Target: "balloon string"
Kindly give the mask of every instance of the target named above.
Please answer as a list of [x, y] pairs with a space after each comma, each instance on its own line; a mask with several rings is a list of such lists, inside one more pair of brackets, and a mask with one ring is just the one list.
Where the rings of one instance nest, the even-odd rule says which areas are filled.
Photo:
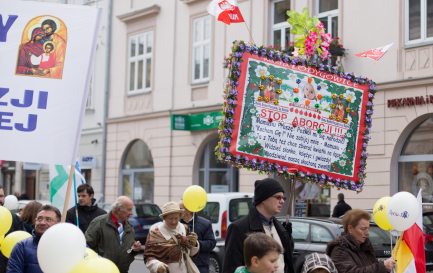
[[195, 216], [195, 212], [193, 212], [193, 220], [192, 218], [193, 222], [193, 233], [195, 229], [195, 226], [194, 228], [195, 225], [195, 221], [194, 223], [195, 218], [194, 220]]

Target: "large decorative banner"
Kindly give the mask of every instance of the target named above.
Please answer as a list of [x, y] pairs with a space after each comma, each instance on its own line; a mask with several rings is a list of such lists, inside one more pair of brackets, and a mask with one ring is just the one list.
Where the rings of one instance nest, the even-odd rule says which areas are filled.
[[302, 59], [292, 58], [278, 51], [239, 42], [234, 44], [232, 56], [228, 61], [230, 73], [226, 88], [224, 111], [225, 115], [220, 128], [220, 140], [217, 152], [218, 157], [239, 167], [244, 167], [266, 173], [274, 173], [287, 176], [292, 173], [301, 179], [317, 182], [324, 186], [330, 185], [358, 191], [362, 190], [365, 173], [366, 148], [371, 120], [374, 91], [374, 83], [364, 78], [357, 78], [349, 73], [339, 73], [336, 69], [320, 62], [309, 65]]
[[0, 140], [0, 158], [8, 160], [61, 164], [70, 164], [75, 161], [75, 156], [80, 134], [83, 107], [87, 98], [90, 66], [93, 56], [99, 19], [99, 10], [91, 7], [34, 2], [0, 0]]

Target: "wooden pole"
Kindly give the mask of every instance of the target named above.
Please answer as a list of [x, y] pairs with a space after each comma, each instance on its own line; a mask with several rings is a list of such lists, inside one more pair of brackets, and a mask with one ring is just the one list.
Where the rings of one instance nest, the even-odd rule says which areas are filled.
[[75, 168], [74, 164], [71, 164], [70, 169], [66, 194], [65, 198], [64, 203], [63, 211], [61, 217], [61, 222], [64, 223], [66, 219], [66, 216], [69, 202], [72, 185], [72, 181], [75, 169]]

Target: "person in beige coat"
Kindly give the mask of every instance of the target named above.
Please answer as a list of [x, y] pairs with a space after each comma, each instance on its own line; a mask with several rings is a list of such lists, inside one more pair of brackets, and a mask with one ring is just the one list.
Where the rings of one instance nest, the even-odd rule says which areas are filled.
[[198, 253], [199, 249], [199, 245], [196, 234], [192, 232], [187, 234], [185, 227], [180, 221], [183, 211], [177, 202], [169, 202], [162, 206], [162, 212], [159, 216], [163, 218], [163, 221], [155, 224], [151, 227], [146, 241], [144, 253], [144, 262], [150, 273], [199, 273], [199, 271], [193, 262], [190, 257]]

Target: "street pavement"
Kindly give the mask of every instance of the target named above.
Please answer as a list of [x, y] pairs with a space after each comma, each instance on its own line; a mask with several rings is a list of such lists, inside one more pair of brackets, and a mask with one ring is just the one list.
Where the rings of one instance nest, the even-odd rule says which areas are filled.
[[135, 260], [131, 265], [129, 271], [129, 273], [149, 273], [148, 269], [145, 266], [143, 260], [143, 255], [144, 254], [140, 253], [136, 255]]

